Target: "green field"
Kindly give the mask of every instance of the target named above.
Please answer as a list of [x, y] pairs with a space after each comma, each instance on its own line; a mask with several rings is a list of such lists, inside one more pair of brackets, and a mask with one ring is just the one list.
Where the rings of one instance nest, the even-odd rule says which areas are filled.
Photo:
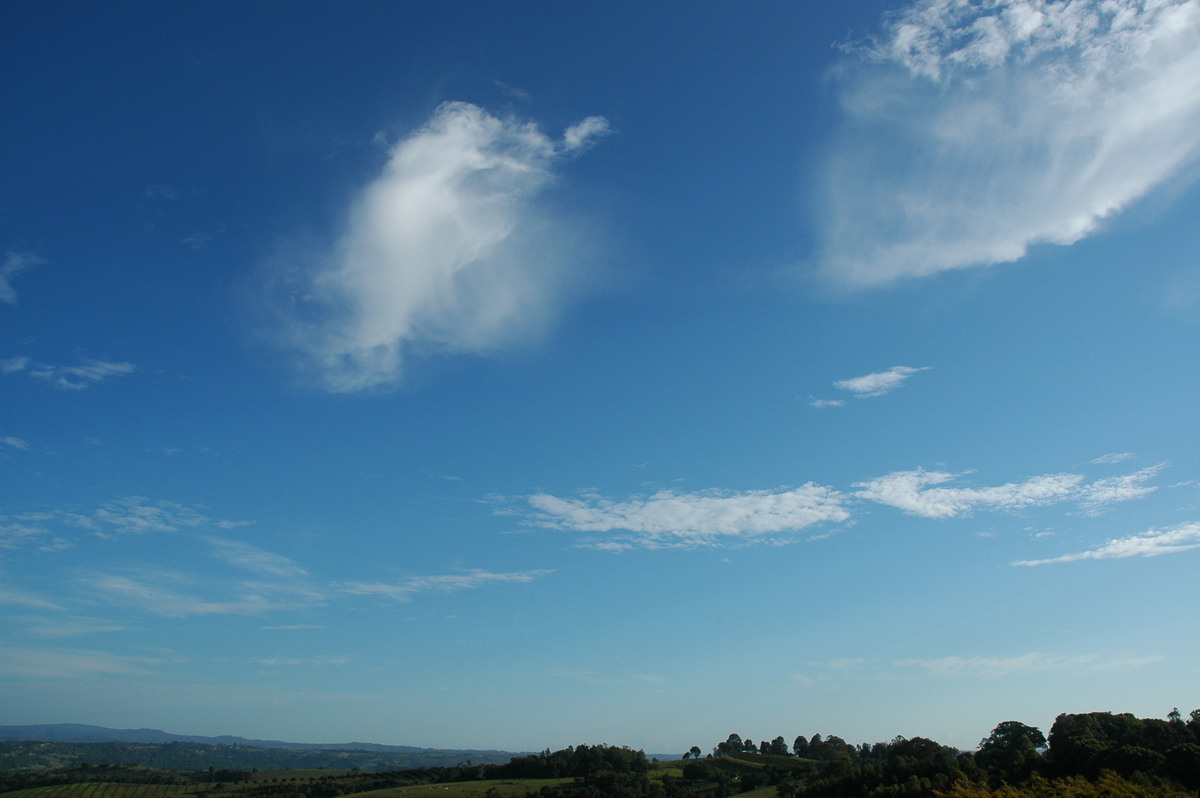
[[[215, 789], [215, 785], [168, 785], [101, 783], [70, 784], [0, 793], [5, 798], [190, 798], [204, 796], [208, 798], [234, 798], [266, 782], [254, 781]], [[415, 785], [344, 794], [339, 798], [406, 798], [410, 796], [440, 796], [444, 798], [484, 798], [492, 788], [497, 798], [522, 798], [529, 793], [535, 793], [543, 787], [572, 783], [573, 779], [515, 779]], [[310, 776], [277, 772], [270, 774], [272, 778], [295, 778], [306, 783]]]

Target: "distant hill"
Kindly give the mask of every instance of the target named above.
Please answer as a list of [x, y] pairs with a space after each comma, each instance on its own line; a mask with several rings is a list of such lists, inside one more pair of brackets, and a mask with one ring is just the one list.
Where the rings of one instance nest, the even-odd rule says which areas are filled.
[[116, 729], [89, 725], [64, 723], [20, 726], [0, 726], [0, 743], [33, 742], [48, 743], [63, 749], [60, 753], [80, 760], [95, 763], [111, 760], [118, 764], [148, 763], [170, 754], [177, 756], [183, 753], [178, 744], [187, 743], [197, 747], [188, 748], [189, 759], [208, 761], [214, 766], [262, 768], [279, 766], [298, 767], [362, 768], [368, 770], [381, 770], [453, 765], [464, 762], [504, 764], [518, 754], [497, 750], [439, 749], [356, 742], [320, 744], [251, 739], [228, 735], [216, 736], [180, 735], [156, 729]]

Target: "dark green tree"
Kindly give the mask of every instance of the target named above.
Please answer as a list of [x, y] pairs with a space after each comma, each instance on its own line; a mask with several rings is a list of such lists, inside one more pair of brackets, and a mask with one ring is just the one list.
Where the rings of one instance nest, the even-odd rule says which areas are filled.
[[1039, 729], [1017, 721], [1004, 721], [996, 726], [988, 737], [982, 740], [975, 758], [977, 765], [987, 771], [993, 783], [1006, 782], [1013, 784], [1022, 782], [1042, 767], [1044, 761], [1041, 751], [1048, 743]]
[[806, 737], [801, 734], [796, 737], [793, 743], [792, 748], [794, 755], [800, 757], [807, 755], [809, 743]]

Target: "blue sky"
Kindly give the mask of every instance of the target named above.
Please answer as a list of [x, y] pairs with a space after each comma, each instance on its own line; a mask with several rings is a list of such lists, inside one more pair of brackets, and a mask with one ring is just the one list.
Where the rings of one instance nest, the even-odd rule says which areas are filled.
[[1110, 710], [1155, 717], [1200, 706], [1195, 580], [1200, 534], [1196, 345], [1200, 340], [1200, 2], [923, 0], [912, 3], [685, 3], [7, 3], [0, 26], [4, 159], [0, 198], [0, 697], [6, 724], [69, 722], [319, 742], [348, 741], [521, 750], [605, 742], [670, 753], [726, 738], [837, 734], [854, 743], [918, 735], [969, 748], [1004, 719], [1048, 728], [1057, 713]]

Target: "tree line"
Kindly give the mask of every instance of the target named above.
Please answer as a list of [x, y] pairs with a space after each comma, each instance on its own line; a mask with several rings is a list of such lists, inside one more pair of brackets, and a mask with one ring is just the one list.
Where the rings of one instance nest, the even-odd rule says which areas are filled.
[[995, 727], [974, 752], [964, 752], [921, 737], [853, 746], [835, 735], [796, 736], [789, 748], [783, 736], [757, 743], [732, 733], [703, 760], [698, 745], [683, 755], [694, 761], [683, 772], [697, 778], [714, 759], [737, 757], [763, 760], [763, 781], [775, 785], [779, 795], [800, 798], [914, 798], [926, 796], [1024, 795], [1020, 790], [1055, 784], [1107, 782], [1112, 795], [1118, 782], [1159, 797], [1184, 790], [1200, 792], [1200, 710], [1193, 710], [1186, 722], [1176, 708], [1164, 719], [1138, 719], [1134, 715], [1103, 712], [1058, 715], [1047, 739], [1039, 729], [1017, 721], [1004, 721]]
[[768, 786], [781, 798], [1092, 798], [1183, 798], [1200, 792], [1200, 709], [1186, 719], [1175, 709], [1163, 721], [1107, 712], [1058, 715], [1048, 735], [1019, 721], [1003, 721], [972, 751], [963, 751], [920, 737], [854, 745], [835, 735], [796, 736], [789, 747], [782, 736], [756, 743], [732, 733], [706, 756], [694, 745], [677, 764], [650, 762], [643, 751], [611, 745], [581, 745], [512, 758], [504, 764], [463, 762], [450, 766], [416, 768], [384, 772], [337, 771], [305, 777], [268, 777], [255, 771], [209, 765], [206, 770], [166, 771], [120, 765], [81, 765], [49, 771], [0, 770], [0, 792], [58, 784], [108, 782], [184, 785], [180, 794], [196, 798], [333, 798], [404, 786], [490, 780], [560, 780], [528, 791], [529, 798], [719, 798]]

